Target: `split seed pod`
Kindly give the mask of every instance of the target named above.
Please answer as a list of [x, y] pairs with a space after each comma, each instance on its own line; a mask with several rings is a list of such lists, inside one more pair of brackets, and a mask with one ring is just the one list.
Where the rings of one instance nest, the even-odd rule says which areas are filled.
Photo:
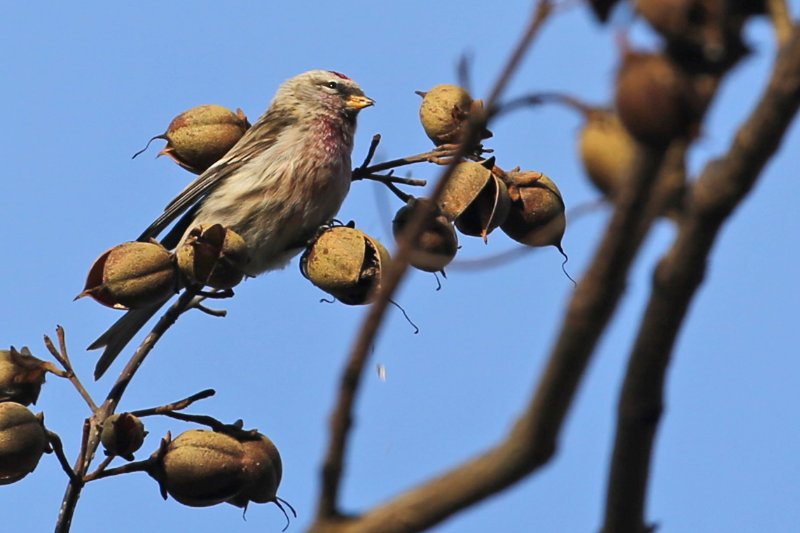
[[93, 264], [88, 275], [84, 289], [76, 298], [89, 296], [104, 305], [118, 309], [127, 309], [141, 307], [164, 300], [177, 290], [177, 272], [172, 256], [168, 250], [156, 242], [127, 242], [105, 252]]
[[42, 455], [48, 446], [45, 431], [40, 416], [35, 415], [24, 406], [14, 402], [2, 402], [0, 406], [0, 485], [10, 484], [20, 480], [35, 469]]
[[10, 401], [19, 403], [23, 405], [35, 404], [40, 393], [41, 387], [45, 380], [44, 362], [32, 356], [27, 348], [22, 348], [21, 352], [16, 351], [13, 347], [9, 350], [0, 350], [0, 402]]
[[529, 246], [538, 247], [552, 245], [561, 249], [561, 241], [566, 228], [565, 208], [560, 192], [555, 183], [542, 173], [533, 171], [508, 173], [511, 184], [509, 188], [512, 200], [511, 209], [507, 219], [501, 227], [506, 234], [516, 241]]
[[240, 108], [235, 113], [222, 106], [216, 105], [201, 105], [183, 112], [172, 120], [166, 132], [151, 139], [167, 139], [167, 145], [158, 155], [167, 155], [186, 170], [196, 174], [201, 174], [229, 151], [251, 126]]
[[369, 303], [380, 285], [383, 269], [387, 266], [390, 259], [388, 252], [380, 242], [357, 229], [344, 226], [336, 226], [322, 232], [304, 253], [301, 259], [301, 268], [304, 276], [319, 288], [348, 305], [358, 305]]
[[[420, 108], [420, 120], [427, 136], [438, 146], [444, 144], [456, 143], [460, 142], [462, 133], [468, 124], [469, 114], [481, 111], [483, 107], [482, 101], [473, 99], [466, 90], [456, 85], [442, 84], [434, 87], [428, 92], [416, 91], [423, 99]], [[481, 137], [483, 139], [491, 137], [492, 133], [485, 129]]]
[[617, 78], [615, 104], [622, 122], [634, 137], [644, 143], [652, 145], [665, 145], [677, 137], [689, 134], [692, 128], [694, 119], [690, 97], [691, 93], [689, 83], [685, 75], [677, 66], [664, 56], [659, 54], [629, 52], [625, 54]]
[[238, 495], [227, 502], [238, 507], [246, 507], [249, 502], [260, 503], [277, 502], [277, 492], [282, 476], [282, 463], [280, 455], [274, 443], [265, 435], [260, 434], [258, 439], [252, 440], [245, 440], [241, 442], [244, 453], [242, 460], [242, 474], [243, 486]]
[[202, 507], [214, 505], [235, 497], [242, 489], [244, 485], [242, 478], [242, 461], [245, 453], [241, 443], [233, 437], [222, 433], [204, 430], [190, 430], [181, 434], [169, 444], [166, 452], [162, 459], [161, 486], [165, 498], [167, 493], [184, 505], [195, 507]]
[[594, 109], [588, 112], [586, 122], [580, 132], [578, 142], [580, 158], [584, 168], [592, 183], [606, 196], [612, 196], [632, 164], [635, 152], [635, 142], [623, 125], [615, 113], [604, 110]]
[[103, 424], [101, 435], [101, 440], [107, 456], [118, 455], [130, 461], [134, 459], [133, 455], [142, 445], [147, 434], [143, 424], [139, 418], [129, 413], [123, 413], [119, 414], [114, 414], [108, 417]]
[[436, 272], [440, 271], [453, 260], [457, 252], [458, 246], [457, 234], [452, 224], [430, 200], [425, 198], [412, 198], [397, 213], [393, 221], [393, 234], [397, 239], [411, 219], [418, 213], [425, 210], [435, 211], [434, 216], [428, 224], [424, 226], [415, 244], [409, 263], [416, 268], [428, 272]]
[[195, 284], [208, 286], [217, 289], [229, 289], [241, 282], [244, 276], [244, 267], [248, 260], [247, 246], [242, 237], [229, 228], [225, 228], [218, 223], [208, 227], [199, 226], [192, 229], [183, 243], [176, 251], [176, 259], [179, 270], [187, 280]]
[[439, 201], [439, 206], [442, 212], [449, 220], [453, 220], [457, 229], [466, 235], [482, 237], [486, 241], [489, 233], [502, 224], [508, 215], [510, 204], [507, 187], [503, 181], [493, 174], [494, 157], [482, 163], [470, 162], [460, 163], [453, 172]]

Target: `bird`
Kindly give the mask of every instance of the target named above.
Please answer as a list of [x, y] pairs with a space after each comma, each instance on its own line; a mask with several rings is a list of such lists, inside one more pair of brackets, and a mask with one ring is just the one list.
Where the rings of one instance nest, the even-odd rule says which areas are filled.
[[[310, 70], [286, 80], [277, 90], [267, 110], [225, 155], [201, 174], [171, 201], [160, 216], [139, 236], [138, 241], [151, 241], [175, 223], [160, 242], [168, 249], [175, 249], [197, 225], [219, 224], [239, 234], [247, 245], [248, 259], [243, 272], [250, 277], [283, 267], [304, 248], [320, 227], [335, 217], [349, 190], [351, 181], [351, 160], [357, 116], [361, 110], [374, 104], [357, 83], [346, 75], [330, 70]], [[95, 367], [94, 378], [99, 379], [130, 340], [170, 298], [154, 304], [130, 310], [89, 346], [89, 350], [105, 348]]]

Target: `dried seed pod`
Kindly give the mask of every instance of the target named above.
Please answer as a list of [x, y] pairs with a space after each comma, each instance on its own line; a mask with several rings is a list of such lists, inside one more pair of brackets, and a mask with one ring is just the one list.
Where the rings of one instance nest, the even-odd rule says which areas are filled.
[[35, 469], [42, 455], [47, 448], [47, 438], [40, 418], [35, 415], [24, 406], [14, 402], [2, 402], [0, 406], [0, 485], [13, 483], [20, 480]]
[[192, 283], [200, 285], [205, 285], [217, 289], [229, 289], [240, 283], [244, 276], [244, 268], [248, 260], [247, 246], [242, 237], [229, 228], [225, 228], [218, 223], [208, 227], [199, 226], [192, 229], [183, 243], [176, 251], [176, 259], [178, 267], [184, 277]]
[[45, 380], [44, 362], [32, 356], [27, 348], [22, 348], [21, 352], [17, 352], [13, 347], [9, 350], [0, 350], [0, 402], [11, 401], [25, 405], [36, 404], [42, 385]]
[[108, 417], [103, 424], [101, 435], [101, 441], [104, 447], [106, 455], [117, 455], [129, 460], [133, 460], [133, 454], [142, 446], [145, 437], [147, 433], [144, 428], [143, 424], [139, 418], [129, 413], [122, 413], [120, 414], [114, 414]]
[[635, 142], [623, 125], [616, 114], [605, 110], [595, 109], [588, 113], [586, 122], [579, 133], [578, 145], [581, 162], [592, 183], [606, 196], [611, 196], [624, 178], [626, 173], [632, 164], [635, 152]]
[[508, 217], [501, 228], [511, 238], [523, 244], [536, 247], [552, 245], [560, 249], [560, 245], [566, 226], [565, 208], [561, 194], [555, 183], [542, 173], [533, 171], [509, 172], [510, 190], [512, 202]]
[[460, 163], [455, 169], [448, 182], [439, 201], [439, 206], [442, 212], [449, 220], [453, 220], [457, 229], [466, 235], [482, 237], [486, 241], [489, 233], [502, 224], [508, 214], [510, 203], [507, 187], [503, 181], [493, 174], [491, 169], [495, 160], [491, 159], [483, 163], [469, 162]]
[[163, 489], [177, 501], [187, 506], [202, 507], [214, 505], [235, 497], [246, 486], [242, 475], [244, 452], [243, 444], [232, 436], [217, 432], [204, 430], [190, 430], [181, 434], [169, 444], [166, 452], [162, 459], [161, 484]]
[[740, 10], [746, 10], [755, 2], [736, 2], [729, 4], [715, 0], [637, 0], [635, 9], [659, 33], [665, 38], [671, 55], [695, 64], [701, 59], [707, 66], [720, 65], [731, 65], [749, 51], [741, 36], [741, 29], [748, 14]]
[[[469, 114], [481, 111], [484, 104], [479, 100], [473, 100], [466, 90], [456, 85], [442, 84], [434, 87], [428, 92], [416, 91], [423, 99], [420, 108], [420, 120], [427, 136], [438, 146], [444, 144], [460, 142], [462, 133], [468, 122]], [[485, 129], [480, 138], [484, 139], [492, 136], [491, 132]]]
[[235, 113], [222, 106], [216, 105], [201, 105], [183, 112], [172, 120], [166, 132], [151, 139], [167, 139], [167, 145], [158, 155], [167, 155], [186, 170], [196, 174], [202, 173], [227, 153], [249, 128], [250, 124], [240, 108]]
[[410, 260], [410, 264], [416, 268], [428, 272], [438, 272], [451, 262], [457, 253], [458, 245], [457, 235], [452, 224], [431, 200], [424, 198], [412, 198], [397, 213], [393, 221], [393, 233], [396, 239], [400, 235], [410, 220], [419, 212], [425, 210], [435, 211], [434, 216], [428, 224], [424, 226], [414, 246]]
[[93, 264], [88, 275], [84, 289], [75, 299], [88, 295], [103, 305], [119, 309], [126, 309], [146, 306], [163, 300], [177, 290], [177, 271], [171, 253], [157, 242], [127, 242], [111, 249], [102, 254]]
[[663, 55], [656, 54], [628, 52], [625, 55], [617, 77], [615, 104], [622, 122], [635, 139], [651, 145], [665, 145], [677, 137], [690, 134], [695, 119], [690, 99], [690, 85], [684, 73], [673, 63]]
[[254, 440], [245, 440], [241, 442], [244, 452], [242, 460], [242, 473], [243, 485], [241, 491], [234, 497], [227, 502], [239, 507], [246, 507], [249, 502], [260, 503], [276, 502], [277, 498], [277, 491], [282, 475], [282, 464], [280, 454], [272, 441], [263, 434], [259, 434], [259, 438]]
[[336, 226], [323, 231], [306, 250], [301, 259], [301, 266], [304, 276], [321, 289], [348, 305], [368, 304], [380, 285], [383, 270], [390, 260], [388, 252], [380, 242], [357, 229], [344, 226]]

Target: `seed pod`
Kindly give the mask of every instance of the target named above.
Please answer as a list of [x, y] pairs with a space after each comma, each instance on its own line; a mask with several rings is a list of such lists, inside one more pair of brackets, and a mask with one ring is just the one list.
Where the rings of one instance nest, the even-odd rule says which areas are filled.
[[509, 173], [509, 179], [512, 183], [509, 187], [512, 200], [511, 208], [508, 217], [501, 228], [511, 238], [523, 244], [535, 247], [553, 245], [560, 249], [560, 245], [566, 226], [565, 207], [559, 190], [554, 182], [540, 172], [526, 171], [522, 172]]
[[[443, 84], [434, 87], [428, 92], [416, 91], [423, 99], [419, 112], [422, 125], [428, 137], [438, 146], [443, 144], [456, 143], [460, 141], [463, 130], [467, 126], [470, 113], [480, 112], [484, 104], [479, 100], [473, 100], [467, 91], [455, 85]], [[484, 139], [492, 136], [491, 132], [484, 130], [480, 138]]]
[[434, 218], [423, 228], [414, 246], [410, 260], [410, 264], [416, 268], [428, 272], [437, 272], [442, 270], [450, 263], [457, 253], [458, 245], [457, 235], [452, 224], [430, 200], [425, 198], [412, 198], [397, 213], [393, 221], [393, 233], [396, 239], [400, 235], [411, 219], [419, 212], [423, 210], [435, 210]]
[[716, 0], [637, 0], [636, 10], [666, 41], [671, 54], [697, 64], [698, 60], [704, 60], [708, 65], [721, 64], [731, 64], [749, 50], [739, 34], [746, 15], [735, 12], [752, 2], [735, 2], [730, 5]]
[[177, 501], [187, 506], [202, 507], [214, 505], [235, 497], [246, 486], [242, 475], [244, 452], [241, 442], [233, 437], [222, 433], [204, 430], [189, 430], [180, 435], [170, 443], [162, 460], [162, 488]]
[[130, 461], [134, 459], [133, 455], [142, 445], [145, 437], [147, 433], [144, 429], [144, 425], [139, 418], [129, 413], [123, 413], [119, 414], [114, 414], [108, 417], [103, 424], [101, 435], [101, 441], [108, 456], [118, 455]]
[[689, 134], [694, 120], [690, 97], [689, 83], [685, 75], [668, 59], [664, 55], [629, 52], [626, 53], [617, 77], [615, 104], [622, 122], [634, 137], [644, 143], [652, 145], [665, 145], [677, 137]]
[[127, 242], [105, 252], [93, 264], [88, 275], [84, 289], [76, 298], [89, 296], [104, 305], [118, 309], [126, 309], [146, 306], [163, 300], [177, 290], [177, 271], [171, 254], [161, 245], [155, 242]]
[[250, 127], [248, 120], [240, 108], [234, 113], [225, 107], [217, 105], [201, 105], [183, 112], [172, 120], [166, 132], [151, 139], [167, 139], [167, 145], [158, 155], [167, 155], [182, 167], [192, 173], [199, 174], [203, 172], [225, 155]]
[[40, 418], [35, 415], [24, 406], [14, 402], [2, 402], [0, 406], [0, 485], [10, 484], [20, 480], [35, 469], [42, 455], [47, 448], [47, 438]]
[[507, 187], [504, 182], [491, 172], [495, 160], [491, 159], [483, 163], [469, 162], [460, 163], [455, 169], [448, 182], [439, 201], [439, 206], [442, 212], [449, 220], [453, 220], [457, 229], [466, 235], [482, 237], [486, 241], [489, 233], [502, 224], [508, 214], [510, 203]]
[[259, 435], [259, 439], [241, 441], [244, 452], [242, 460], [242, 473], [243, 485], [241, 491], [227, 502], [239, 507], [246, 507], [249, 502], [260, 503], [275, 502], [277, 497], [277, 491], [282, 475], [282, 465], [281, 458], [277, 449], [272, 441], [264, 435]]
[[0, 402], [11, 401], [26, 405], [35, 404], [40, 393], [41, 387], [45, 380], [44, 362], [32, 356], [27, 348], [22, 348], [21, 352], [17, 352], [13, 347], [9, 350], [0, 350]]
[[183, 243], [176, 251], [176, 259], [178, 267], [184, 277], [192, 283], [200, 285], [205, 285], [217, 289], [229, 289], [240, 283], [244, 276], [244, 267], [248, 260], [247, 246], [242, 237], [229, 228], [225, 228], [218, 223], [208, 227], [200, 226], [193, 228]]
[[344, 226], [336, 226], [323, 231], [301, 257], [301, 268], [305, 277], [318, 287], [347, 305], [358, 305], [369, 303], [380, 285], [383, 270], [390, 260], [388, 252], [380, 242], [357, 229]]
[[632, 164], [635, 152], [635, 142], [620, 121], [617, 115], [608, 111], [597, 109], [588, 113], [586, 122], [580, 132], [578, 146], [581, 160], [584, 168], [592, 183], [606, 196], [612, 196]]

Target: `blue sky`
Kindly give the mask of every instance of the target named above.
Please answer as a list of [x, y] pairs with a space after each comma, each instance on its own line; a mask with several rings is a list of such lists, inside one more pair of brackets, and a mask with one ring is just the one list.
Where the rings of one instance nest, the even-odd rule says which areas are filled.
[[[136, 237], [192, 177], [152, 149], [134, 161], [129, 158], [181, 111], [204, 102], [242, 108], [252, 120], [263, 112], [281, 80], [313, 67], [347, 72], [378, 104], [362, 113], [353, 161], [362, 159], [373, 133], [384, 135], [376, 160], [426, 151], [430, 145], [417, 121], [418, 91], [456, 80], [455, 65], [464, 52], [472, 57], [473, 93], [484, 96], [528, 15], [529, 1], [507, 1], [500, 10], [484, 2], [348, 2], [164, 2], [55, 4], [10, 3], [0, 21], [1, 85], [5, 130], [0, 150], [5, 166], [0, 185], [0, 207], [5, 223], [0, 279], [5, 304], [0, 319], [0, 347], [27, 345], [44, 357], [42, 335], [63, 324], [78, 373], [89, 383], [96, 354], [82, 351], [117, 315], [87, 299], [73, 303], [93, 259], [111, 246]], [[789, 531], [800, 522], [800, 443], [799, 332], [792, 322], [800, 297], [797, 280], [800, 128], [795, 125], [755, 190], [724, 229], [676, 350], [669, 376], [666, 417], [659, 433], [647, 516], [668, 531]], [[358, 405], [343, 494], [343, 509], [358, 512], [490, 446], [508, 429], [530, 395], [572, 290], [554, 249], [544, 249], [495, 268], [472, 271], [452, 267], [440, 292], [432, 275], [412, 273], [396, 297], [422, 331], [416, 336], [399, 312], [391, 312], [370, 362], [386, 366], [386, 382], [370, 370]], [[295, 260], [287, 269], [243, 283], [223, 320], [196, 313], [185, 315], [146, 362], [120, 408], [135, 409], [166, 403], [212, 386], [218, 395], [190, 409], [261, 429], [275, 441], [284, 459], [284, 477], [279, 493], [300, 512], [289, 531], [302, 531], [313, 515], [328, 415], [340, 369], [365, 309], [318, 303], [323, 294], [299, 275]], [[593, 531], [600, 525], [617, 393], [637, 319], [646, 299], [652, 265], [672, 239], [673, 228], [665, 221], [656, 227], [637, 262], [621, 306], [588, 371], [561, 438], [557, 458], [537, 475], [437, 527], [440, 532], [519, 531]], [[155, 483], [142, 473], [92, 483], [86, 488], [74, 519], [75, 532], [163, 530], [226, 531], [278, 531], [285, 520], [274, 506], [251, 506], [246, 522], [232, 505], [195, 510], [160, 498]], [[613, 31], [598, 27], [584, 9], [575, 8], [552, 19], [511, 85], [509, 95], [560, 89], [595, 103], [609, 101], [616, 61]], [[575, 138], [581, 119], [563, 108], [547, 107], [505, 117], [491, 128], [499, 165], [542, 170], [556, 181], [569, 208], [597, 198], [575, 158]], [[774, 54], [772, 33], [764, 20], [747, 27], [755, 53], [730, 75], [691, 157], [693, 171], [726, 148], [734, 128], [757, 99]], [[4, 527], [10, 531], [52, 530], [66, 478], [50, 455], [23, 482], [0, 488]], [[70, 459], [76, 455], [85, 407], [66, 381], [50, 378], [35, 409], [63, 439]], [[373, 183], [356, 183], [339, 216], [390, 244], [389, 223], [399, 203]], [[570, 222], [564, 241], [573, 277], [584, 271], [609, 213], [600, 211]], [[490, 257], [516, 246], [499, 232], [487, 244], [462, 236], [460, 259]], [[192, 427], [175, 421], [149, 419], [143, 458], [168, 429], [175, 434]], [[109, 378], [89, 387], [98, 399], [107, 393]], [[420, 165], [414, 176], [434, 178], [438, 169]], [[649, 36], [637, 26], [634, 40], [647, 44]]]

